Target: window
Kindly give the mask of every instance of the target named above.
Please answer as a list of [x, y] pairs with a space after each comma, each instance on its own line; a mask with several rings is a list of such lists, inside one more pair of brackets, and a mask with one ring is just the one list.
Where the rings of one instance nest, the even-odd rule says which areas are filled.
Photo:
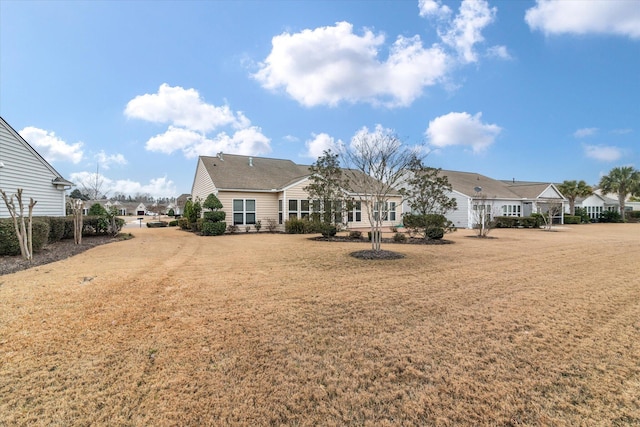
[[247, 225], [256, 223], [256, 201], [253, 199], [233, 199], [233, 225]]
[[310, 211], [310, 205], [309, 200], [300, 200], [300, 217], [309, 219]]
[[278, 222], [279, 224], [283, 224], [283, 200], [281, 199], [279, 200], [278, 201]]
[[361, 214], [362, 216], [361, 207], [361, 203], [362, 202], [358, 201], [353, 203], [353, 205], [352, 209], [349, 209], [348, 214], [348, 222], [361, 222]]
[[292, 199], [290, 199], [288, 203], [289, 208], [288, 211], [288, 215], [289, 219], [297, 219], [298, 215], [298, 200]]
[[520, 217], [521, 215], [521, 206], [519, 205], [503, 205], [502, 208], [502, 212], [503, 216], [511, 216]]
[[382, 211], [382, 221], [396, 221], [396, 202], [378, 202], [374, 204], [374, 219], [378, 220], [380, 216], [380, 211]]

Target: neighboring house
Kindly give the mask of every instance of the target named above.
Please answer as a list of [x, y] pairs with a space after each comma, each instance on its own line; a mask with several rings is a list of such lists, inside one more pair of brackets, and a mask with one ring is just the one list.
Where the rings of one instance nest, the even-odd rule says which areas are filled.
[[[37, 202], [33, 211], [33, 216], [66, 216], [65, 190], [69, 188], [74, 184], [65, 179], [16, 132], [4, 119], [0, 116], [0, 187], [9, 197], [16, 192], [18, 188], [23, 188], [23, 204], [26, 212], [31, 197]], [[9, 217], [9, 213], [4, 203], [0, 200], [0, 218]]]
[[[597, 220], [604, 211], [612, 210], [619, 211], [619, 206], [617, 201], [594, 192], [594, 193], [585, 198], [577, 198], [575, 202], [575, 208], [585, 208], [587, 214], [591, 220]], [[569, 213], [568, 210], [564, 213]]]
[[[288, 160], [225, 154], [220, 153], [216, 156], [199, 156], [191, 194], [193, 200], [204, 201], [209, 194], [215, 194], [221, 202], [226, 213], [226, 223], [240, 226], [253, 225], [259, 220], [265, 227], [267, 220], [274, 220], [278, 225], [278, 230], [283, 230], [285, 220], [292, 218], [305, 218], [310, 216], [313, 211], [313, 204], [304, 188], [309, 185], [310, 173], [308, 165], [300, 165]], [[348, 228], [366, 228], [370, 226], [366, 209], [360, 202], [356, 202], [353, 207], [345, 216], [344, 220]], [[396, 195], [390, 198], [383, 212], [384, 217], [383, 226], [398, 225], [401, 221], [400, 207], [401, 197]]]
[[[526, 217], [544, 211], [551, 204], [565, 204], [566, 200], [554, 184], [513, 181], [504, 181], [493, 179], [477, 173], [442, 170], [441, 174], [446, 176], [453, 190], [447, 195], [456, 199], [457, 207], [455, 211], [449, 212], [446, 216], [458, 228], [473, 228], [475, 224], [479, 223], [482, 212], [490, 218], [501, 216]], [[559, 215], [554, 218], [554, 222], [563, 223], [562, 209]], [[403, 205], [403, 212], [411, 212], [406, 201]]]
[[184, 209], [186, 202], [186, 201], [191, 199], [191, 194], [182, 194], [177, 198], [175, 203], [174, 214], [177, 215], [183, 215], [184, 213]]

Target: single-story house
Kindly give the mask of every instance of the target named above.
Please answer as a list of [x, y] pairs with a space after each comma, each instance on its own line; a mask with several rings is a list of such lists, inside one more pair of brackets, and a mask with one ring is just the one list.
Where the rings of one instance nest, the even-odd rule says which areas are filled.
[[[221, 202], [226, 213], [226, 221], [228, 225], [253, 226], [260, 220], [263, 228], [269, 220], [275, 221], [279, 230], [284, 230], [284, 222], [288, 219], [309, 217], [313, 212], [313, 203], [304, 188], [310, 184], [311, 173], [308, 165], [300, 165], [289, 160], [226, 154], [220, 153], [216, 156], [199, 156], [191, 194], [191, 199], [203, 201], [211, 194], [215, 194]], [[347, 194], [357, 200], [342, 220], [349, 229], [370, 228], [366, 206], [357, 201], [358, 194]], [[381, 210], [383, 217], [382, 226], [398, 225], [401, 221], [401, 197], [396, 192]]]
[[[33, 216], [66, 216], [66, 201], [65, 190], [69, 188], [74, 184], [65, 179], [0, 116], [0, 189], [4, 190], [8, 197], [17, 192], [18, 187], [23, 189], [23, 203], [26, 212], [31, 197], [37, 202], [33, 211]], [[5, 218], [10, 216], [4, 202], [0, 200], [0, 218]], [[16, 210], [19, 208], [16, 201]]]
[[[498, 216], [526, 217], [536, 213], [546, 212], [550, 205], [563, 205], [568, 202], [553, 183], [528, 182], [518, 181], [504, 181], [493, 179], [478, 173], [441, 170], [440, 174], [447, 177], [452, 189], [447, 195], [456, 199], [457, 207], [455, 211], [449, 212], [446, 216], [458, 228], [472, 228], [479, 223], [481, 214], [487, 215], [489, 219]], [[563, 207], [555, 218], [554, 222], [563, 223]], [[411, 212], [406, 200], [403, 204], [403, 212]]]

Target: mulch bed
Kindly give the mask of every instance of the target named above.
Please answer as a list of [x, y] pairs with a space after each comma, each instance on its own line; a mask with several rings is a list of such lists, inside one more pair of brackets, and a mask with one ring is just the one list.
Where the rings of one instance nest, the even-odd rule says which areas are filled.
[[123, 239], [121, 237], [105, 236], [90, 236], [83, 237], [81, 245], [75, 245], [73, 239], [67, 239], [47, 245], [41, 250], [35, 253], [31, 262], [24, 260], [20, 255], [14, 256], [0, 256], [0, 275], [10, 274], [15, 272], [65, 259], [85, 251], [96, 246], [118, 241]]
[[[396, 241], [392, 238], [381, 238], [381, 244], [391, 244], [402, 245], [406, 244], [425, 245], [435, 245], [452, 244], [455, 242], [444, 239], [433, 239], [413, 238], [409, 237], [404, 241], [400, 242]], [[347, 242], [370, 243], [369, 239], [359, 238], [351, 238], [347, 236], [340, 236], [328, 237], [318, 236], [316, 237], [311, 237], [310, 240], [318, 241], [337, 242]]]

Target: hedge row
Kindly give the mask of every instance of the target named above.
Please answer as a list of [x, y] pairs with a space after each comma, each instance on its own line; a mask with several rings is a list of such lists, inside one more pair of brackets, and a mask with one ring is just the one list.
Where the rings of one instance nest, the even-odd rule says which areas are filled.
[[495, 228], [515, 228], [519, 227], [530, 228], [537, 228], [541, 226], [541, 221], [540, 217], [536, 215], [537, 216], [523, 217], [518, 217], [500, 216], [494, 218]]
[[[32, 234], [33, 238], [32, 244], [34, 253], [40, 251], [45, 244], [73, 238], [73, 217], [69, 216], [65, 217], [54, 217], [38, 216], [33, 218]], [[4, 218], [0, 220], [0, 255], [20, 255], [20, 249], [12, 218]], [[83, 236], [89, 236], [107, 234], [109, 223], [104, 217], [86, 216], [83, 219]], [[116, 218], [118, 229], [122, 227], [125, 221], [119, 218]]]

